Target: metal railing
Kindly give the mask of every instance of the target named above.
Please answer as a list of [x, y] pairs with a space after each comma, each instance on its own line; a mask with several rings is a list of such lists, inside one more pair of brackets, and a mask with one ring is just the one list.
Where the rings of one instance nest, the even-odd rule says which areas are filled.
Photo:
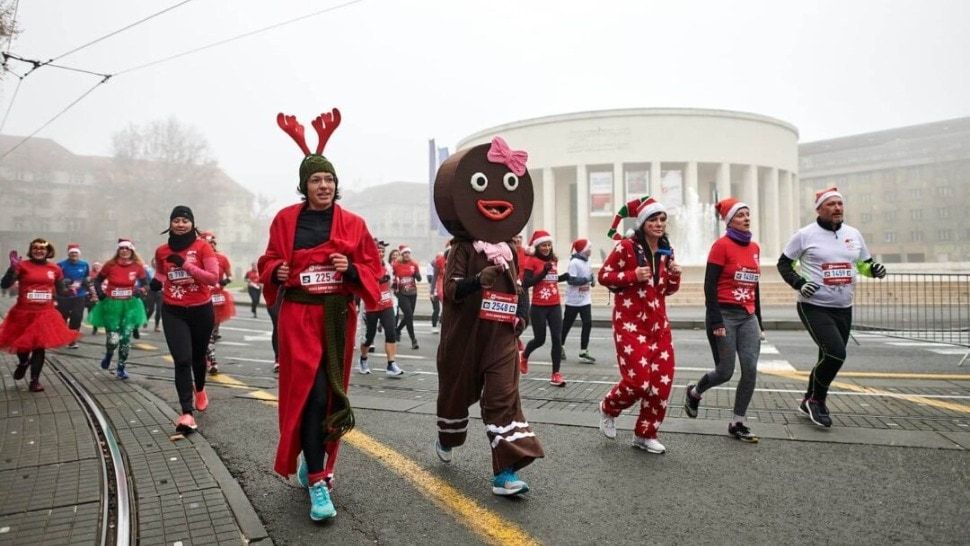
[[890, 273], [883, 279], [861, 278], [856, 287], [855, 301], [853, 307], [853, 328], [870, 331], [875, 330], [888, 336], [955, 345], [970, 350], [970, 274], [946, 273]]

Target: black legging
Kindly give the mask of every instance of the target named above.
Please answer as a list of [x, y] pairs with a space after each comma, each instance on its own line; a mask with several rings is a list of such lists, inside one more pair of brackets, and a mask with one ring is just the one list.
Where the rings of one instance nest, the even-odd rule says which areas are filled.
[[267, 307], [267, 311], [270, 317], [272, 325], [271, 343], [274, 354], [274, 361], [278, 364], [279, 357], [277, 323], [278, 319], [279, 307], [283, 298], [279, 295], [274, 305]]
[[546, 306], [532, 305], [530, 312], [534, 338], [525, 346], [524, 355], [527, 360], [531, 353], [545, 343], [546, 335], [546, 325], [548, 325], [552, 342], [552, 349], [551, 356], [553, 373], [559, 372], [561, 363], [562, 343], [562, 311], [559, 305]]
[[581, 350], [585, 352], [588, 348], [592, 325], [591, 318], [591, 303], [583, 306], [574, 306], [566, 305], [564, 315], [562, 331], [562, 344], [564, 344], [577, 315], [578, 314], [581, 320]]
[[20, 367], [29, 363], [30, 367], [31, 382], [39, 379], [45, 360], [46, 350], [43, 348], [33, 350], [32, 352], [17, 352]]
[[157, 328], [161, 320], [162, 294], [160, 291], [149, 291], [144, 300], [143, 299], [146, 309], [146, 320], [150, 319], [154, 313], [154, 319], [155, 327]]
[[204, 390], [207, 370], [206, 361], [206, 353], [214, 323], [214, 312], [211, 303], [197, 306], [187, 307], [163, 304], [162, 309], [165, 336], [169, 351], [174, 361], [175, 381], [182, 413], [191, 413], [194, 408], [194, 392]]
[[315, 377], [314, 383], [303, 410], [300, 434], [302, 449], [310, 475], [324, 471], [325, 453], [323, 424], [327, 414], [327, 405], [329, 393], [325, 361], [322, 359]]
[[[381, 324], [384, 334], [386, 344], [396, 343], [393, 308], [388, 308], [384, 310], [376, 312], [367, 312], [365, 315], [365, 338], [363, 344], [367, 346], [371, 346], [375, 340], [378, 322]], [[366, 359], [366, 354], [361, 356]]]
[[441, 308], [440, 302], [437, 297], [430, 297], [433, 311], [432, 310], [431, 320], [432, 328], [437, 327], [439, 321]]
[[825, 402], [830, 385], [839, 371], [846, 357], [846, 349], [850, 334], [852, 318], [852, 308], [832, 308], [803, 303], [797, 303], [797, 309], [800, 319], [819, 348], [818, 361], [810, 373], [806, 397]]
[[413, 344], [416, 344], [416, 338], [414, 333], [413, 318], [417, 299], [417, 295], [407, 295], [399, 294], [398, 299], [399, 305], [402, 312], [402, 317], [401, 324], [397, 326], [396, 331], [398, 339], [400, 339], [401, 330], [406, 327], [408, 333]]
[[76, 297], [60, 298], [57, 299], [57, 307], [63, 317], [68, 323], [68, 327], [72, 330], [80, 330], [85, 308], [85, 297], [81, 296], [74, 296]]
[[247, 288], [251, 302], [251, 311], [254, 316], [256, 316], [257, 309], [261, 294], [261, 288], [255, 288], [249, 285]]

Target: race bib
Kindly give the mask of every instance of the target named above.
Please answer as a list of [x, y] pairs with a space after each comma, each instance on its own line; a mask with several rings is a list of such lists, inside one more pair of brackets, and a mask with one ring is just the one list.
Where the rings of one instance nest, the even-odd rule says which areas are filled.
[[515, 294], [511, 294], [484, 290], [479, 315], [480, 319], [506, 323], [515, 323], [517, 307], [517, 298]]
[[226, 300], [224, 295], [220, 293], [213, 293], [211, 297], [212, 304], [215, 306], [220, 306], [225, 304]]
[[31, 303], [42, 303], [50, 301], [53, 299], [53, 295], [52, 291], [36, 290], [29, 290], [26, 295], [26, 300]]
[[116, 299], [130, 299], [133, 295], [133, 288], [115, 288], [110, 291], [109, 296]]
[[825, 263], [821, 265], [823, 283], [826, 285], [844, 285], [853, 283], [853, 266], [849, 263], [840, 262], [842, 263]]
[[414, 277], [400, 277], [399, 280], [399, 290], [403, 293], [408, 294], [412, 294], [416, 292], [416, 285]]
[[312, 294], [333, 294], [342, 292], [343, 281], [342, 276], [332, 265], [314, 265], [300, 273], [299, 278], [301, 286], [308, 292]]
[[188, 272], [183, 269], [179, 268], [175, 268], [167, 271], [167, 277], [170, 282], [174, 284], [188, 284], [194, 282], [194, 280]]
[[734, 275], [734, 279], [737, 283], [758, 284], [761, 275], [757, 272], [749, 270], [742, 269], [737, 270]]
[[578, 291], [581, 292], [589, 292], [591, 288], [590, 284], [585, 284], [578, 287]]
[[389, 289], [381, 291], [381, 296], [378, 304], [385, 305], [392, 303], [392, 294]]
[[549, 282], [558, 283], [558, 275], [555, 270], [555, 268], [554, 268], [548, 272], [544, 278], [545, 281]]

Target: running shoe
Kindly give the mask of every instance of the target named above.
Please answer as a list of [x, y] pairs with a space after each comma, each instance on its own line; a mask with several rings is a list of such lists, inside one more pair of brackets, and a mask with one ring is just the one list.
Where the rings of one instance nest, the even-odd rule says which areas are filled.
[[222, 337], [220, 333], [214, 333], [212, 336], [213, 340], [217, 341], [221, 339], [222, 339]]
[[729, 435], [733, 436], [742, 442], [751, 443], [759, 443], [759, 438], [751, 432], [749, 428], [743, 423], [738, 422], [729, 424], [728, 431]]
[[525, 356], [523, 351], [519, 351], [519, 370], [522, 375], [527, 375], [528, 371], [528, 358]]
[[105, 370], [109, 369], [112, 358], [112, 353], [109, 353], [105, 355], [101, 361], [100, 365], [101, 369]]
[[386, 375], [393, 377], [398, 377], [403, 375], [404, 371], [400, 368], [399, 368], [395, 362], [392, 362], [388, 364], [386, 371]]
[[588, 351], [583, 351], [579, 353], [578, 358], [583, 362], [591, 364], [595, 363], [596, 359], [590, 355]]
[[308, 488], [311, 503], [310, 514], [310, 519], [316, 522], [324, 521], [335, 517], [336, 511], [329, 494], [328, 486], [324, 480], [320, 480]]
[[159, 326], [156, 325], [154, 328], [154, 332], [159, 332], [161, 331]]
[[601, 417], [599, 427], [599, 429], [603, 435], [609, 439], [615, 439], [616, 433], [615, 418], [601, 410]]
[[197, 430], [197, 425], [191, 413], [185, 413], [180, 416], [176, 423], [176, 431], [185, 434], [193, 432]]
[[278, 374], [280, 369], [280, 365], [279, 362], [274, 362], [273, 368], [273, 372], [274, 374]]
[[129, 378], [129, 376], [125, 369], [125, 365], [119, 362], [116, 371], [116, 377], [119, 379], [125, 380]]
[[204, 388], [195, 392], [195, 406], [196, 410], [201, 411], [205, 411], [207, 408], [209, 403], [207, 394]]
[[24, 378], [29, 367], [29, 363], [25, 363], [23, 364], [18, 364], [13, 374], [13, 377], [16, 381]]
[[638, 436], [634, 436], [633, 447], [645, 450], [650, 453], [655, 454], [664, 454], [666, 450], [665, 446], [656, 439], [654, 438], [643, 438]]
[[566, 360], [567, 358], [566, 351], [564, 347], [562, 347], [561, 350], [561, 359]]
[[376, 351], [376, 347], [374, 346], [370, 346], [368, 350], [368, 353], [375, 353]]
[[76, 342], [72, 342], [68, 345], [67, 346], [68, 349], [79, 349], [79, 344], [75, 341]]
[[34, 392], [42, 392], [45, 390], [43, 386], [39, 381], [39, 379], [32, 379], [29, 384], [29, 391]]
[[439, 440], [437, 438], [434, 443], [434, 449], [437, 456], [442, 462], [448, 464], [452, 462], [453, 458], [452, 448], [446, 448], [441, 445]]
[[514, 470], [508, 468], [503, 470], [493, 478], [492, 490], [493, 494], [501, 496], [513, 496], [523, 494], [529, 490], [528, 484], [519, 478]]
[[810, 398], [803, 401], [799, 408], [802, 412], [806, 414], [813, 423], [824, 428], [828, 428], [832, 426], [832, 421], [830, 415], [824, 402]]
[[214, 375], [219, 374], [219, 366], [218, 362], [214, 359], [210, 359], [208, 362], [208, 373]]
[[132, 332], [132, 337], [135, 339], [140, 339], [140, 333], [138, 329], [134, 329]]
[[418, 350], [419, 348], [419, 346], [416, 340], [412, 340], [411, 349], [414, 350]]
[[309, 473], [308, 466], [306, 462], [305, 457], [301, 451], [298, 457], [298, 467], [296, 476], [298, 484], [302, 487], [309, 487]]
[[695, 397], [690, 393], [696, 388], [696, 384], [691, 383], [687, 385], [685, 396], [684, 409], [687, 416], [693, 419], [697, 417], [699, 407], [700, 397]]
[[359, 367], [358, 372], [365, 375], [367, 374], [371, 374], [371, 370], [366, 359], [359, 359]]
[[431, 333], [436, 334], [440, 332], [439, 328], [437, 327], [432, 327], [431, 329]]
[[560, 372], [556, 372], [551, 375], [550, 384], [557, 387], [564, 387], [566, 383], [562, 376]]

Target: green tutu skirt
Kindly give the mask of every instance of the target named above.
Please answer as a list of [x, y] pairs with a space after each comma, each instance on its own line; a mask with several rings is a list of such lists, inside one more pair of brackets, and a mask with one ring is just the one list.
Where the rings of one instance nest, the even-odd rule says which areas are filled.
[[132, 329], [138, 328], [147, 321], [147, 317], [144, 305], [139, 298], [122, 299], [106, 298], [99, 301], [88, 314], [87, 323], [96, 327], [101, 327], [113, 331], [121, 331], [124, 325]]

